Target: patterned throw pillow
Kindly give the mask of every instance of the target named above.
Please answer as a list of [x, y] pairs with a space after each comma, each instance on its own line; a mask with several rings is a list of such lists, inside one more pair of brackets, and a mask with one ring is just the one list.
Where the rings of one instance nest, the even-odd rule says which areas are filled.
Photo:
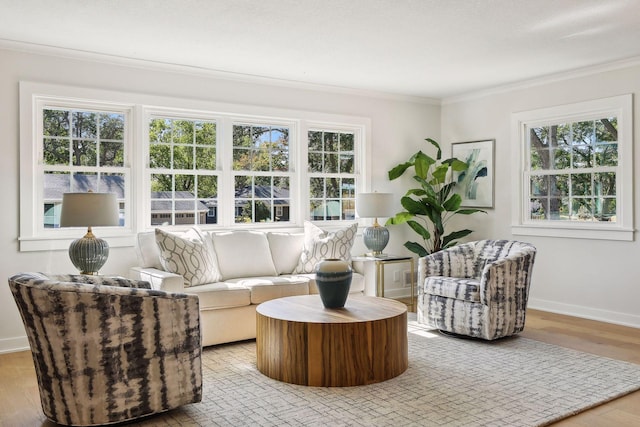
[[312, 273], [317, 263], [323, 259], [332, 258], [342, 259], [350, 263], [351, 259], [351, 250], [358, 227], [357, 222], [343, 229], [338, 230], [334, 232], [328, 232], [320, 228], [309, 222], [305, 222], [304, 227], [304, 246], [297, 266], [294, 273], [298, 274], [303, 273]]
[[221, 275], [217, 264], [217, 260], [211, 239], [195, 226], [185, 233], [179, 235], [158, 229], [155, 230], [156, 241], [160, 251], [160, 257], [163, 268], [167, 271], [183, 276], [186, 287], [194, 286], [221, 281]]

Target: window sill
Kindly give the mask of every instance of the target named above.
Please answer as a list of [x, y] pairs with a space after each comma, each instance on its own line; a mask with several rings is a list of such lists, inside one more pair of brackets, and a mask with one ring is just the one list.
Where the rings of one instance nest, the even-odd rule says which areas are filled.
[[550, 224], [528, 225], [512, 225], [512, 235], [553, 237], [585, 239], [624, 241], [634, 241], [634, 229], [603, 227], [573, 227], [561, 226]]
[[[76, 239], [82, 237], [82, 232], [78, 237], [68, 238], [69, 237], [62, 238], [40, 237], [19, 238], [20, 252], [49, 251], [56, 250], [67, 250], [72, 242]], [[135, 235], [131, 234], [115, 236], [98, 236], [108, 242], [110, 248], [119, 247], [131, 247], [135, 246]]]

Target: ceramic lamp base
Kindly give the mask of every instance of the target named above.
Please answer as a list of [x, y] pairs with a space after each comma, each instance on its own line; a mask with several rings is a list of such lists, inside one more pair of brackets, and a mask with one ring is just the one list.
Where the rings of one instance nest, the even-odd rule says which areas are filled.
[[365, 228], [363, 232], [363, 238], [365, 246], [371, 251], [373, 255], [378, 255], [382, 254], [384, 249], [387, 245], [389, 240], [389, 232], [387, 228], [376, 223], [374, 226]]
[[109, 254], [109, 245], [105, 240], [95, 237], [94, 235], [88, 236], [88, 232], [84, 237], [73, 241], [69, 248], [69, 256], [73, 264], [80, 272], [80, 274], [85, 274], [90, 275], [97, 274], [100, 269], [105, 263]]

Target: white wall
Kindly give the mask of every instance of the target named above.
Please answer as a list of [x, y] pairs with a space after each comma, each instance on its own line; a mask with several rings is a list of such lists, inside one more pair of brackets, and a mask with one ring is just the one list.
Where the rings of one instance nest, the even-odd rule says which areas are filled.
[[545, 83], [541, 82], [524, 87], [444, 101], [442, 107], [442, 140], [448, 143], [495, 138], [495, 209], [489, 210], [487, 215], [474, 216], [470, 227], [477, 230], [473, 238], [514, 238], [531, 242], [538, 248], [529, 305], [534, 308], [640, 327], [640, 241], [629, 242], [521, 236], [511, 235], [512, 178], [519, 173], [511, 163], [513, 146], [518, 142], [511, 137], [511, 113], [630, 93], [634, 94], [634, 226], [638, 224], [640, 208], [640, 147], [640, 65], [629, 65], [623, 69], [605, 71]]
[[[0, 277], [7, 278], [18, 272], [29, 271], [58, 272], [76, 272], [65, 251], [19, 252], [17, 239], [19, 234], [19, 104], [18, 82], [22, 80], [38, 82], [153, 94], [240, 104], [256, 105], [367, 117], [372, 120], [372, 190], [404, 193], [402, 182], [388, 182], [385, 172], [417, 150], [426, 136], [439, 137], [440, 107], [430, 102], [318, 88], [307, 88], [223, 79], [209, 76], [148, 68], [138, 63], [131, 66], [68, 57], [64, 58], [0, 48], [0, 164], [2, 212], [2, 226], [0, 230]], [[24, 329], [8, 286], [0, 286], [0, 352], [27, 347]], [[129, 267], [135, 264], [134, 248], [112, 248], [110, 257], [103, 269], [104, 273], [126, 275]], [[389, 252], [406, 253], [401, 244], [406, 240], [402, 230], [393, 230], [389, 248]], [[354, 251], [365, 251], [359, 240]]]

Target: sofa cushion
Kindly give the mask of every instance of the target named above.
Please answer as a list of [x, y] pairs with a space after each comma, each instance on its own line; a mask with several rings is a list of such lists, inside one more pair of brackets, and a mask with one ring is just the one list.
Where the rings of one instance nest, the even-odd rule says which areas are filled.
[[351, 261], [351, 251], [358, 226], [356, 222], [345, 228], [340, 229], [334, 232], [328, 232], [316, 226], [310, 222], [306, 221], [304, 225], [304, 246], [298, 264], [293, 273], [312, 273], [317, 263], [323, 259], [332, 258], [342, 259], [350, 263]]
[[473, 302], [480, 302], [480, 281], [473, 279], [456, 278], [439, 276], [433, 276], [425, 278], [424, 291], [427, 294], [434, 295], [461, 300]]
[[227, 283], [234, 284], [251, 290], [251, 304], [259, 304], [269, 300], [283, 297], [309, 294], [309, 279], [301, 276], [277, 276], [275, 277], [252, 277], [231, 279]]
[[247, 306], [251, 304], [251, 292], [248, 288], [231, 283], [225, 282], [217, 282], [189, 288], [188, 293], [195, 294], [199, 296], [200, 311], [206, 310], [219, 309]]
[[143, 233], [138, 233], [137, 238], [136, 252], [138, 260], [138, 267], [149, 268], [163, 269], [160, 256], [160, 252], [154, 232], [141, 232]]
[[[365, 288], [365, 279], [363, 275], [355, 272], [353, 272], [351, 285], [348, 293], [363, 293]], [[304, 277], [309, 279], [309, 294], [319, 294], [315, 278], [315, 273], [304, 273], [296, 276], [300, 277]]]
[[220, 270], [222, 276], [222, 280], [226, 280], [241, 277], [266, 276], [278, 276], [273, 262], [268, 240], [265, 233], [261, 232], [247, 231], [232, 231], [234, 232], [216, 233], [211, 234]]
[[292, 273], [298, 264], [304, 244], [304, 233], [298, 233], [294, 234], [288, 233], [284, 233], [268, 232], [267, 237], [273, 261], [278, 275]]
[[160, 250], [160, 257], [163, 269], [172, 273], [180, 274], [184, 279], [187, 287], [220, 281], [221, 277], [218, 268], [215, 254], [211, 242], [196, 226], [185, 233], [178, 234], [156, 229], [155, 234], [157, 244]]

